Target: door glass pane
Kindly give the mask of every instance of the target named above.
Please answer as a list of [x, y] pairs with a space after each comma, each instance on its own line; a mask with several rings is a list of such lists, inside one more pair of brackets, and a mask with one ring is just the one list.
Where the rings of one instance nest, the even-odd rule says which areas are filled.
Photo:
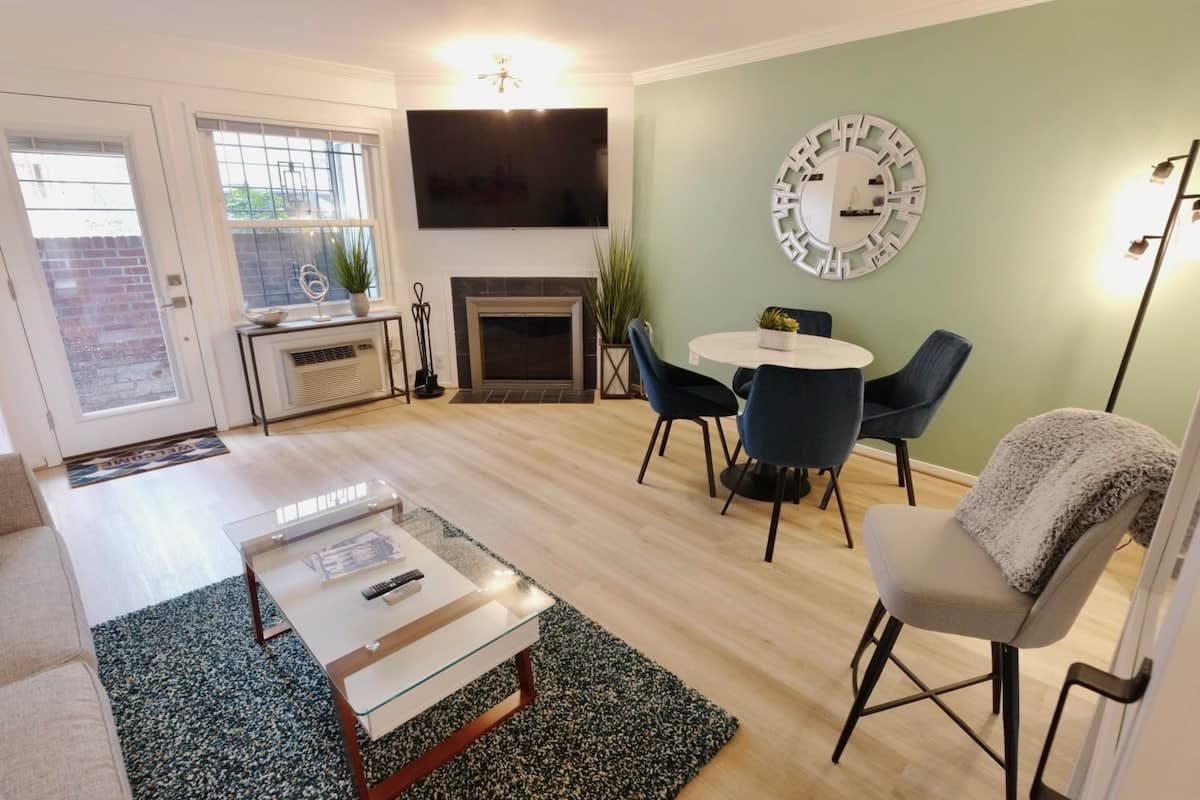
[[10, 150], [81, 409], [84, 414], [175, 398], [178, 394], [139, 220], [127, 161], [121, 144], [101, 141], [82, 141], [10, 136]]

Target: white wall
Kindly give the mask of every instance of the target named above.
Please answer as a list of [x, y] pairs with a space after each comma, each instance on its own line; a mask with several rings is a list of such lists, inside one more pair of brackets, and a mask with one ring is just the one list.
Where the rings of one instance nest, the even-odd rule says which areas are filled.
[[[395, 80], [389, 73], [158, 36], [134, 36], [121, 32], [72, 29], [64, 24], [6, 13], [0, 36], [0, 91], [148, 105], [155, 121], [217, 424], [223, 428], [250, 421], [233, 329], [241, 320], [236, 270], [219, 245], [225, 229], [212, 200], [211, 176], [202, 167], [203, 142], [194, 126], [196, 113], [273, 120], [346, 129], [376, 131], [383, 137], [383, 175], [392, 175], [392, 107], [395, 102]], [[8, 348], [0, 390], [0, 401], [13, 443], [34, 464], [57, 462], [56, 446], [48, 426], [32, 360], [23, 345]], [[392, 181], [385, 180], [382, 222], [386, 239], [387, 280], [393, 288], [407, 285], [394, 221]], [[0, 333], [10, 342], [21, 342], [21, 324], [6, 291], [0, 301]], [[407, 296], [392, 299], [407, 305]]]
[[[457, 384], [449, 278], [453, 276], [589, 276], [596, 273], [591, 229], [508, 229], [418, 230], [405, 114], [407, 110], [498, 107], [498, 95], [484, 84], [403, 82], [397, 84], [393, 157], [394, 193], [403, 264], [409, 281], [422, 281], [426, 299], [432, 304], [431, 339], [440, 383], [447, 385]], [[553, 88], [532, 89], [530, 94], [513, 94], [514, 102], [524, 107], [604, 107], [608, 109], [609, 219], [614, 224], [629, 223], [632, 214], [634, 109], [632, 82], [627, 79], [570, 81]]]

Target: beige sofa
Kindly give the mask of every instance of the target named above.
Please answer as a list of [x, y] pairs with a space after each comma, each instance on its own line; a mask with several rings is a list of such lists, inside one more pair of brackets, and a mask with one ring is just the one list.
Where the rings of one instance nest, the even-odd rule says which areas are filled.
[[54, 528], [41, 492], [19, 455], [0, 453], [0, 800], [20, 800], [132, 798], [108, 699], [98, 677], [95, 652], [65, 542]]

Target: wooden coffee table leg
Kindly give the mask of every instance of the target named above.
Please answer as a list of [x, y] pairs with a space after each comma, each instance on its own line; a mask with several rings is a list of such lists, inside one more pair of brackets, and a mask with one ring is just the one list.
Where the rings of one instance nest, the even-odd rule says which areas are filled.
[[264, 629], [262, 622], [257, 590], [257, 579], [255, 574], [249, 566], [245, 565], [244, 570], [254, 632], [256, 640], [260, 645], [274, 637], [291, 630], [290, 624], [285, 622], [279, 623]]
[[347, 756], [353, 779], [360, 800], [391, 800], [461, 753], [473, 742], [534, 701], [536, 695], [530, 650], [526, 648], [515, 656], [519, 679], [519, 690], [459, 729], [425, 753], [406, 764], [374, 786], [369, 785], [363, 764], [356, 728], [356, 716], [337, 689], [333, 690], [334, 701], [343, 733]]

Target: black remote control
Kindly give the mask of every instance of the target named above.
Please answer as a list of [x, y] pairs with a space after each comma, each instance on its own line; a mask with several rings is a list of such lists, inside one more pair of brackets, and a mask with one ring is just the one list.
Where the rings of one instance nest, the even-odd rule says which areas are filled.
[[365, 599], [372, 600], [413, 581], [423, 579], [424, 575], [420, 570], [414, 569], [382, 582], [373, 585], [362, 590], [361, 593]]

